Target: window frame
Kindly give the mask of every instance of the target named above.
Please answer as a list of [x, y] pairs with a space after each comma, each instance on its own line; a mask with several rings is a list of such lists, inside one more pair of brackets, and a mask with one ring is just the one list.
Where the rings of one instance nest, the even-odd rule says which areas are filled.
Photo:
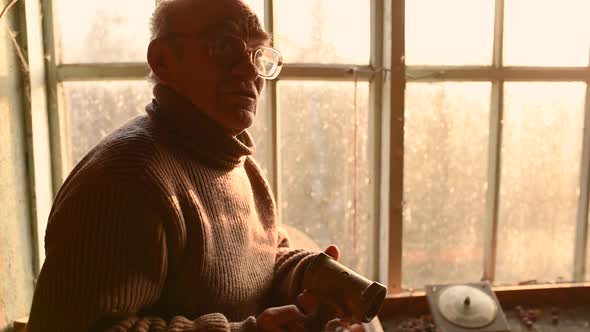
[[[403, 242], [403, 209], [404, 143], [405, 87], [408, 82], [481, 81], [492, 82], [490, 133], [488, 151], [488, 186], [486, 202], [483, 279], [493, 282], [495, 274], [497, 243], [503, 108], [503, 82], [522, 81], [579, 81], [587, 84], [580, 182], [580, 193], [578, 205], [574, 260], [574, 282], [581, 282], [585, 279], [589, 228], [588, 217], [590, 190], [590, 65], [583, 67], [514, 67], [503, 65], [504, 0], [495, 0], [493, 61], [491, 66], [406, 66], [404, 62], [405, 52], [405, 0], [371, 0], [371, 54], [369, 66], [286, 63], [278, 80], [324, 80], [370, 82], [370, 136], [369, 157], [373, 187], [370, 196], [370, 206], [373, 212], [374, 253], [377, 257], [374, 269], [375, 277], [388, 285], [390, 294], [401, 294]], [[45, 62], [45, 72], [49, 134], [51, 157], [52, 197], [38, 198], [50, 202], [65, 179], [71, 158], [69, 142], [68, 114], [59, 103], [58, 86], [61, 82], [119, 80], [145, 80], [149, 71], [148, 63], [114, 63], [56, 64], [57, 50], [53, 0], [42, 0], [41, 5]], [[280, 198], [279, 122], [277, 80], [267, 82], [267, 106], [272, 113], [272, 176], [269, 180], [278, 202]], [[269, 33], [273, 34], [274, 12], [273, 0], [265, 0], [265, 25]], [[45, 234], [46, 221], [42, 216], [38, 216], [35, 225], [37, 234]], [[42, 236], [38, 236], [39, 256], [37, 260], [40, 267], [43, 258]]]

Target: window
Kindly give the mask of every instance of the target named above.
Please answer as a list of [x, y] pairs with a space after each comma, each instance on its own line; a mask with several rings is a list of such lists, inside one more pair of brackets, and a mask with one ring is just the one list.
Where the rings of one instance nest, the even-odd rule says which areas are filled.
[[[275, 46], [283, 52], [286, 64], [278, 80], [268, 83], [252, 133], [257, 143], [257, 157], [276, 194], [281, 221], [306, 233], [324, 247], [333, 242], [341, 246], [343, 263], [364, 274], [388, 283], [392, 292], [422, 288], [425, 284], [469, 281], [485, 279], [501, 285], [528, 282], [582, 281], [590, 279], [590, 255], [588, 251], [588, 205], [590, 178], [590, 32], [589, 5], [586, 0], [549, 1], [529, 0], [422, 0], [400, 1], [370, 0], [248, 0], [273, 33]], [[89, 4], [71, 0], [46, 0], [45, 12], [55, 19], [46, 21], [45, 37], [51, 51], [48, 76], [55, 190], [83, 155], [112, 130], [139, 113], [151, 98], [144, 53], [148, 40], [148, 20], [156, 2], [135, 0], [123, 3], [112, 0]]]
[[590, 96], [589, 92], [590, 26], [588, 2], [575, 0], [560, 2], [529, 0], [518, 1], [504, 0], [471, 1], [467, 0], [412, 0], [393, 8], [393, 13], [404, 11], [405, 21], [396, 27], [405, 30], [405, 53], [397, 52], [406, 57], [405, 77], [404, 142], [402, 263], [395, 267], [401, 270], [402, 288], [420, 288], [429, 283], [463, 282], [483, 278], [497, 285], [583, 281], [589, 279], [587, 268], [588, 201]]

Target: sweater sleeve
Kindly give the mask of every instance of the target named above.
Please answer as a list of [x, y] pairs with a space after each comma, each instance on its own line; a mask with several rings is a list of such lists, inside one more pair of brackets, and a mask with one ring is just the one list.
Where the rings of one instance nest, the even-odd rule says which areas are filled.
[[170, 230], [163, 225], [161, 212], [146, 201], [146, 196], [138, 193], [145, 189], [120, 182], [94, 181], [91, 185], [71, 186], [55, 202], [46, 233], [46, 258], [36, 285], [27, 332], [50, 331], [199, 331], [244, 332], [256, 331], [256, 319], [251, 317], [241, 322], [230, 322], [220, 313], [214, 313], [191, 319], [180, 316], [156, 317], [145, 315], [158, 300], [163, 289], [168, 270], [172, 244]]
[[278, 245], [275, 263], [275, 293], [277, 297], [275, 300], [277, 305], [293, 304], [297, 304], [297, 297], [303, 290], [302, 282], [305, 270], [311, 261], [319, 253], [309, 251], [302, 249], [291, 248], [287, 232], [283, 229], [279, 228], [277, 241]]

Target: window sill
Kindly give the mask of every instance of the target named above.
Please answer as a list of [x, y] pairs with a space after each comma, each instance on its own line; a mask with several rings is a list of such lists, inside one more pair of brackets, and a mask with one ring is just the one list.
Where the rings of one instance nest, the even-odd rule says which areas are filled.
[[[554, 306], [562, 308], [579, 307], [577, 306], [587, 305], [590, 298], [590, 282], [586, 283], [569, 283], [542, 285], [510, 286], [492, 287], [495, 293], [504, 310], [511, 309], [519, 305], [531, 307], [540, 306]], [[391, 318], [400, 315], [421, 315], [429, 312], [428, 305], [425, 292], [421, 291], [420, 292], [406, 293], [391, 295], [387, 297], [380, 313], [379, 317], [383, 319]]]

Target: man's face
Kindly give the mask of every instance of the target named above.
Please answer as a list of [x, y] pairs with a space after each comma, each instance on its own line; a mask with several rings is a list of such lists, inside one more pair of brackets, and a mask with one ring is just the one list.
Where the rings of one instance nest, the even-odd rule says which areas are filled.
[[252, 125], [255, 118], [258, 101], [264, 86], [264, 79], [259, 77], [256, 68], [251, 61], [250, 52], [245, 52], [230, 61], [226, 58], [216, 56], [210, 53], [211, 45], [224, 46], [224, 41], [231, 40], [240, 43], [245, 42], [248, 51], [258, 46], [268, 44], [268, 37], [261, 27], [254, 13], [239, 0], [223, 0], [219, 1], [201, 1], [201, 5], [195, 5], [186, 11], [186, 15], [180, 14], [186, 19], [180, 19], [173, 24], [180, 29], [182, 36], [195, 36], [178, 38], [176, 42], [179, 43], [177, 63], [173, 64], [174, 70], [173, 81], [169, 84], [180, 94], [188, 98], [202, 112], [232, 134], [236, 135]]

